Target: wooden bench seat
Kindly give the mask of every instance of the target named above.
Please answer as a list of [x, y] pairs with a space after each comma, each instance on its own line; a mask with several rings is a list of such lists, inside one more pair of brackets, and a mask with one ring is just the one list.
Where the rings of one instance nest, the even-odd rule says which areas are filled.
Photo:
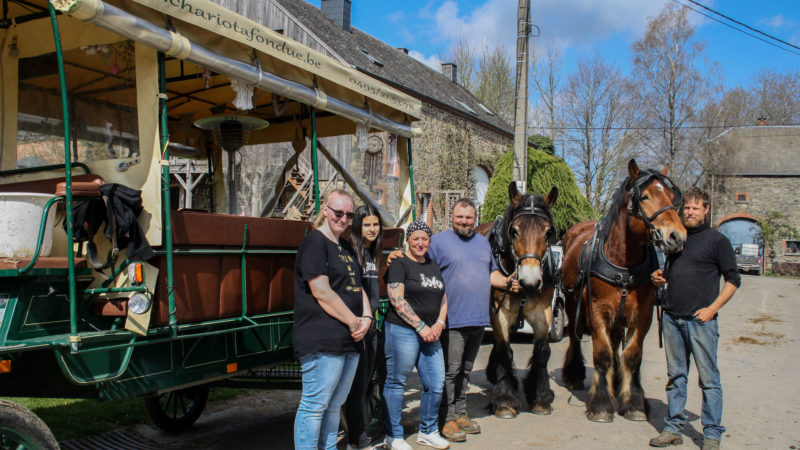
[[[33, 269], [67, 269], [69, 266], [67, 257], [39, 257]], [[0, 270], [17, 270], [26, 267], [30, 262], [32, 258], [11, 258], [5, 257], [0, 259]], [[76, 269], [83, 269], [88, 267], [86, 258], [74, 258], [74, 265]]]
[[[0, 184], [0, 192], [26, 192], [56, 195], [63, 195], [63, 192], [57, 192], [59, 184], [65, 185], [65, 177], [58, 177], [45, 179], [28, 181]], [[80, 174], [71, 176], [73, 187], [73, 194], [78, 195], [84, 191], [80, 188], [94, 185], [98, 186], [103, 184], [103, 178], [96, 174]]]

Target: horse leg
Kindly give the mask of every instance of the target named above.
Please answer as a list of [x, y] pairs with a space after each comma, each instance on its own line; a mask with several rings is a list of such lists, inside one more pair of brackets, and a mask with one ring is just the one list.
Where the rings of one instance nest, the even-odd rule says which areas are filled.
[[[498, 418], [515, 418], [521, 407], [521, 403], [519, 399], [519, 384], [513, 372], [513, 354], [510, 343], [511, 314], [508, 308], [503, 308], [496, 314], [491, 311], [490, 316], [494, 337], [494, 343], [486, 370], [487, 378], [492, 384], [490, 392], [491, 409]], [[508, 301], [506, 305], [514, 302]]]
[[638, 421], [647, 420], [648, 411], [643, 389], [640, 382], [643, 341], [649, 329], [652, 318], [652, 308], [647, 308], [648, 312], [639, 311], [636, 323], [629, 327], [625, 339], [625, 347], [621, 353], [620, 370], [620, 377], [619, 402], [618, 413], [629, 420]]
[[569, 390], [583, 390], [586, 370], [582, 352], [580, 338], [583, 333], [583, 326], [577, 322], [575, 313], [577, 306], [575, 300], [569, 299], [566, 305], [567, 311], [570, 312], [568, 326], [567, 328], [569, 341], [562, 370], [562, 378], [565, 385]]
[[605, 423], [613, 421], [615, 408], [613, 391], [614, 385], [614, 368], [613, 364], [614, 354], [610, 335], [605, 318], [600, 314], [594, 314], [593, 319], [593, 329], [592, 333], [593, 343], [593, 353], [594, 371], [593, 382], [588, 394], [586, 402], [587, 418], [592, 421]]
[[528, 322], [532, 325], [534, 332], [534, 343], [529, 372], [524, 384], [524, 388], [527, 400], [533, 413], [546, 415], [551, 413], [554, 394], [550, 387], [547, 365], [551, 352], [548, 331], [548, 317], [552, 317], [550, 298], [546, 296], [541, 296], [527, 315]]

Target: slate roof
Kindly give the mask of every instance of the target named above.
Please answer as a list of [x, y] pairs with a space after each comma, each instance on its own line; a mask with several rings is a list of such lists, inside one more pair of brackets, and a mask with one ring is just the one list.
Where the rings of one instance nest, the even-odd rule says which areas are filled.
[[405, 53], [351, 26], [350, 31], [345, 31], [329, 18], [318, 8], [302, 0], [272, 0], [278, 3], [298, 21], [306, 25], [316, 36], [349, 64], [359, 70], [423, 101], [449, 110], [512, 137], [514, 128], [492, 112], [467, 90], [438, 71], [434, 70]]
[[719, 169], [714, 173], [718, 175], [761, 176], [800, 176], [800, 126], [748, 126], [728, 129], [713, 140], [712, 145], [716, 146], [715, 151], [721, 163]]

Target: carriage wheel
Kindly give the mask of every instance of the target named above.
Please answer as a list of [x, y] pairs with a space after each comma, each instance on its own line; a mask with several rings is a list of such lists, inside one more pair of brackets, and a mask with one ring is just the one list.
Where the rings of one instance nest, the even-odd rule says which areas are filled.
[[566, 323], [566, 313], [563, 301], [556, 301], [556, 302], [553, 308], [553, 317], [549, 328], [548, 335], [550, 342], [558, 342], [562, 340]]
[[161, 429], [168, 432], [180, 432], [187, 431], [200, 416], [207, 402], [209, 391], [209, 386], [195, 386], [145, 398], [145, 407], [152, 422]]
[[59, 448], [57, 441], [48, 427], [33, 413], [27, 409], [10, 401], [0, 399], [0, 449], [35, 449], [54, 450]]

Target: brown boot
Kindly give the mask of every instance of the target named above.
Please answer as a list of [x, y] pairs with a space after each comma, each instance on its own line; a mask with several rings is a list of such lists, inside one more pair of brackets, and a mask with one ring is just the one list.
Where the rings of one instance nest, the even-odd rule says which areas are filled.
[[458, 424], [454, 419], [450, 421], [446, 422], [442, 429], [441, 435], [450, 441], [457, 442], [462, 442], [466, 441], [466, 433], [460, 428]]
[[456, 423], [464, 433], [469, 434], [477, 434], [481, 432], [481, 429], [479, 425], [476, 421], [472, 420], [465, 414], [460, 414], [456, 416]]
[[664, 430], [657, 437], [650, 440], [649, 445], [653, 447], [667, 447], [673, 445], [680, 445], [683, 443], [682, 436], [679, 434]]

